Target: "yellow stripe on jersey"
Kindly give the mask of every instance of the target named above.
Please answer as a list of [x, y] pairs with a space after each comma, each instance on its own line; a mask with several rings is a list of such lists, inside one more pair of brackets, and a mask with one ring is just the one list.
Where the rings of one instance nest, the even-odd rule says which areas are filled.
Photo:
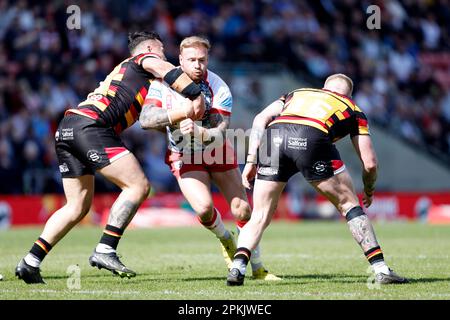
[[334, 114], [338, 113], [339, 119], [344, 119], [345, 117], [342, 113], [349, 108], [354, 109], [354, 105], [349, 102], [351, 101], [346, 101], [341, 97], [330, 92], [327, 92], [323, 90], [311, 89], [300, 89], [293, 92], [289, 95], [293, 95], [288, 100], [281, 114], [282, 115], [293, 115], [316, 119], [325, 124]]
[[143, 104], [144, 102], [144, 96], [143, 98], [140, 92], [138, 92], [135, 98], [136, 98], [136, 99], [142, 107]]
[[335, 111], [337, 112], [335, 113], [339, 120], [344, 120], [345, 118], [345, 117], [342, 113], [342, 112], [338, 110], [339, 111]]
[[127, 122], [127, 127], [131, 126], [134, 123], [134, 119], [132, 114], [131, 109], [125, 114], [125, 118]]
[[[337, 93], [323, 89], [304, 88], [293, 91], [285, 96], [285, 104], [281, 113], [271, 124], [278, 123], [290, 123], [305, 124], [316, 128], [324, 132], [329, 133], [334, 136], [335, 132], [334, 130], [336, 123], [343, 121], [347, 119], [351, 119], [347, 127], [348, 133], [353, 135], [362, 134], [369, 134], [367, 119], [361, 110], [348, 98]], [[343, 133], [344, 132], [339, 132], [339, 136]]]

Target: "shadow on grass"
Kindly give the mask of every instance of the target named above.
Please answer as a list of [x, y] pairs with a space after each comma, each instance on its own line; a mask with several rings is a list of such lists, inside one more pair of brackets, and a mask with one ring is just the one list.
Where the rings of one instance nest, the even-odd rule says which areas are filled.
[[446, 278], [408, 278], [410, 284], [411, 283], [415, 284], [426, 283], [443, 282], [450, 282], [450, 278], [448, 277]]
[[[280, 284], [287, 283], [292, 284], [293, 280], [300, 280], [304, 283], [308, 283], [304, 280], [314, 280], [314, 282], [322, 282], [330, 281], [354, 283], [367, 281], [367, 276], [361, 275], [337, 274], [308, 274], [304, 275], [278, 275], [283, 279], [280, 281], [270, 281], [254, 280], [251, 276], [247, 276], [246, 280], [256, 281], [261, 283]], [[184, 281], [197, 281], [226, 280], [226, 273], [221, 277], [214, 276], [216, 277], [200, 277], [184, 278], [180, 280]], [[282, 281], [286, 279], [288, 281]]]
[[223, 275], [225, 276], [219, 277], [200, 277], [184, 278], [180, 280], [183, 281], [210, 281], [214, 280], [215, 281], [219, 281], [221, 280], [226, 281], [226, 274]]
[[[111, 272], [104, 271], [104, 273], [100, 272], [96, 274], [81, 274], [81, 279], [93, 278], [94, 279], [117, 279], [132, 280], [134, 279], [143, 280], [139, 278], [146, 278], [146, 280], [161, 280], [158, 278], [152, 279], [148, 279], [148, 277], [156, 276], [154, 275], [156, 274], [144, 273], [140, 273], [135, 277], [129, 278], [129, 279], [125, 277], [121, 278], [120, 276], [112, 274]], [[68, 279], [72, 277], [70, 276], [65, 274], [63, 275], [59, 274], [53, 275], [47, 275], [43, 274], [44, 281], [46, 279], [58, 280], [59, 279]]]

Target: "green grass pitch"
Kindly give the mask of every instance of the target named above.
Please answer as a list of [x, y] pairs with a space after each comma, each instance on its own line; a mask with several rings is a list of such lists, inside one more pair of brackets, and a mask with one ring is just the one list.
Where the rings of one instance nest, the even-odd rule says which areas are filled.
[[[244, 287], [227, 287], [225, 281], [227, 273], [218, 242], [213, 235], [201, 227], [127, 230], [118, 249], [124, 263], [138, 273], [137, 278], [125, 279], [113, 276], [109, 271], [89, 267], [88, 258], [101, 235], [101, 228], [77, 227], [54, 248], [41, 267], [47, 285], [28, 285], [16, 279], [13, 273], [16, 264], [29, 249], [42, 228], [21, 228], [0, 232], [0, 272], [5, 277], [0, 283], [0, 300], [9, 299], [172, 299], [180, 300], [225, 299], [267, 300], [286, 299], [450, 299], [450, 226], [433, 226], [416, 223], [378, 223], [374, 225], [387, 262], [396, 272], [409, 278], [412, 282], [406, 285], [370, 286], [368, 265], [359, 247], [352, 238], [345, 222], [326, 222], [274, 223], [267, 229], [262, 241], [262, 258], [267, 268], [284, 279], [278, 282], [253, 281], [248, 275]], [[78, 265], [80, 273], [80, 287], [76, 287], [75, 273], [67, 272], [71, 265]]]

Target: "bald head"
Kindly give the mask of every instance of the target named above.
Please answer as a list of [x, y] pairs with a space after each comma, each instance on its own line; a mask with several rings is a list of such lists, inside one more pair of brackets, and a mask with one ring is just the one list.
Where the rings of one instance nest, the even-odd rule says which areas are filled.
[[346, 96], [351, 97], [353, 89], [353, 81], [347, 76], [343, 74], [333, 74], [327, 78], [324, 85], [324, 89], [330, 90]]

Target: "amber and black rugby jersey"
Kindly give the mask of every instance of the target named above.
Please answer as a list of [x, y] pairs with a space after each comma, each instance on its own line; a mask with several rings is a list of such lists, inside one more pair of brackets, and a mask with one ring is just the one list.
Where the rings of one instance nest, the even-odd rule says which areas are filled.
[[77, 108], [69, 109], [65, 113], [76, 113], [100, 121], [105, 125], [110, 126], [114, 129], [117, 134], [134, 124], [138, 118], [150, 85], [155, 76], [145, 70], [142, 66], [143, 60], [147, 58], [158, 58], [157, 54], [145, 53], [127, 59], [118, 64], [114, 69], [99, 85], [95, 90], [88, 95], [87, 99], [79, 104]]
[[369, 131], [367, 118], [361, 110], [356, 106], [352, 100], [345, 96], [325, 89], [317, 89], [305, 88], [292, 91], [279, 99], [285, 103], [281, 114], [274, 119], [269, 125], [276, 123], [294, 123], [306, 125], [314, 127], [328, 134], [332, 140], [334, 142], [349, 134], [352, 136], [359, 135], [368, 135]]

